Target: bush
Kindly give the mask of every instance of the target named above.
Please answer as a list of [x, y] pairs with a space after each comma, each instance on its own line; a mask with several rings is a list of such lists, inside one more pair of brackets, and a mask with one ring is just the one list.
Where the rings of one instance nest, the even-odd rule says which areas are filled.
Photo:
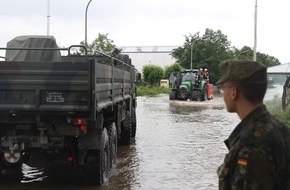
[[273, 100], [267, 101], [265, 103], [268, 109], [271, 113], [282, 121], [289, 126], [290, 126], [290, 107], [284, 111], [282, 109], [282, 100], [278, 96], [274, 96]]
[[164, 74], [164, 78], [168, 79], [170, 76], [172, 72], [176, 72], [177, 73], [182, 71], [183, 70], [185, 69], [178, 63], [175, 63], [170, 65], [166, 67], [165, 66]]
[[152, 86], [156, 86], [160, 84], [159, 83], [163, 76], [164, 71], [162, 67], [156, 65], [148, 64], [150, 65], [145, 65], [142, 70], [144, 82], [148, 83]]

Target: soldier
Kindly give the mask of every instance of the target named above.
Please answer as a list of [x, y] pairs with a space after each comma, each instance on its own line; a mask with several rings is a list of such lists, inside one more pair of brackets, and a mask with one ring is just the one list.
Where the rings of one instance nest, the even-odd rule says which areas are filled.
[[220, 68], [222, 75], [218, 83], [224, 92], [223, 97], [228, 112], [233, 112], [237, 113], [241, 120], [228, 138], [225, 143], [229, 151], [225, 157], [224, 162], [217, 170], [219, 178], [219, 189], [224, 190], [244, 190], [248, 189], [255, 190], [283, 190], [290, 189], [290, 132], [289, 127], [270, 114], [264, 104], [263, 101], [267, 86], [267, 67], [257, 62], [242, 60], [228, 60], [220, 64]]
[[209, 82], [209, 73], [205, 67], [203, 74], [204, 78], [207, 82], [208, 84]]
[[173, 72], [171, 74], [170, 73], [169, 82], [171, 86], [171, 88], [173, 88], [176, 82], [176, 74], [177, 73]]

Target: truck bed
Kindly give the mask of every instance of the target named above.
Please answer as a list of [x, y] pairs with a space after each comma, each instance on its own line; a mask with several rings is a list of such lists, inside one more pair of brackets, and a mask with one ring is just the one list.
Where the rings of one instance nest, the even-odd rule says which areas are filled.
[[122, 63], [117, 67], [112, 65], [111, 63], [98, 61], [95, 59], [90, 59], [87, 61], [45, 62], [23, 62], [1, 61], [0, 64], [0, 111], [30, 111], [45, 112], [49, 111], [58, 112], [72, 112], [76, 111], [91, 112], [96, 112], [117, 102], [130, 98], [130, 68]]

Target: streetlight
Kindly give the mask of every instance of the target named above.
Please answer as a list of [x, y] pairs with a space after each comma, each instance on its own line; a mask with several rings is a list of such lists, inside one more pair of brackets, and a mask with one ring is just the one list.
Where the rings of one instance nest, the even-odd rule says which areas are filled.
[[89, 5], [90, 4], [92, 0], [90, 0], [87, 5], [86, 7], [85, 16], [85, 46], [87, 46], [87, 13]]
[[191, 44], [191, 68], [190, 68], [192, 71], [192, 67], [193, 55], [193, 41]]
[[48, 0], [47, 3], [47, 37], [50, 33], [50, 0]]
[[238, 59], [239, 55], [243, 54], [243, 53], [251, 51], [251, 49], [247, 49], [243, 51], [242, 51], [237, 54], [235, 59]]
[[256, 55], [257, 41], [257, 0], [255, 0], [255, 7], [254, 22], [254, 47], [253, 60], [256, 61]]

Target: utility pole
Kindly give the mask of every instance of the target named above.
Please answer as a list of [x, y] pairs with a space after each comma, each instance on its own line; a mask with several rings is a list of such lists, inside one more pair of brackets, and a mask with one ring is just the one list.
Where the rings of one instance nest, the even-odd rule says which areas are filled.
[[47, 0], [47, 36], [50, 35], [50, 0]]
[[193, 41], [191, 44], [191, 65], [190, 69], [192, 70], [192, 66], [193, 56]]
[[87, 46], [87, 14], [88, 8], [92, 0], [90, 0], [87, 5], [86, 7], [85, 16], [85, 46]]
[[257, 0], [255, 0], [255, 7], [254, 22], [254, 47], [253, 60], [256, 61], [256, 56], [257, 42]]

